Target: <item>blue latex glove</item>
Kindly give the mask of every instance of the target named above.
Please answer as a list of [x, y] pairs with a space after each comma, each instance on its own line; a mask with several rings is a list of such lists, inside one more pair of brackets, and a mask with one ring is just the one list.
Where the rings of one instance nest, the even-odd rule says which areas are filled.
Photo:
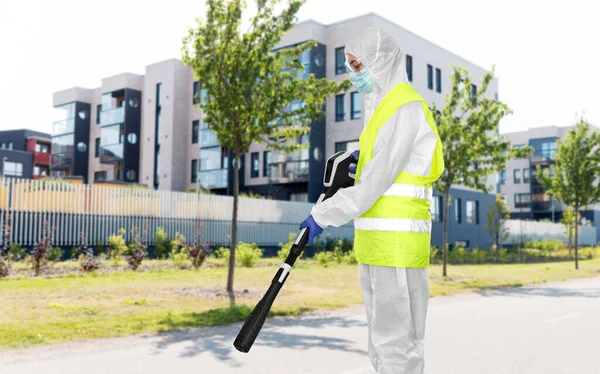
[[316, 223], [311, 214], [306, 220], [301, 223], [300, 227], [301, 228], [299, 229], [308, 228], [308, 232], [309, 238], [307, 244], [308, 245], [312, 244], [316, 236], [317, 236], [323, 232], [323, 228], [322, 228]]
[[[357, 150], [352, 153], [353, 159], [354, 161], [358, 162], [359, 154], [359, 150]], [[352, 174], [356, 174], [356, 166], [350, 166], [349, 168], [349, 172]]]

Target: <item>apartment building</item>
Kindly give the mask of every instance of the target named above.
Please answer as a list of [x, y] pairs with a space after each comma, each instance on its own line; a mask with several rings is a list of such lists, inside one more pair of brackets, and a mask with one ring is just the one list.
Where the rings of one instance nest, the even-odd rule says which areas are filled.
[[[551, 173], [551, 167], [554, 163], [557, 150], [557, 141], [566, 137], [572, 126], [560, 127], [553, 126], [533, 128], [525, 131], [503, 134], [506, 138], [510, 140], [512, 147], [517, 148], [530, 145], [535, 151], [530, 158], [510, 160], [498, 177], [498, 189], [511, 209], [511, 218], [533, 220], [549, 220], [560, 223], [563, 213], [568, 208], [555, 199], [548, 196], [544, 187], [535, 179], [535, 173], [538, 167]], [[582, 218], [596, 226], [598, 240], [600, 240], [600, 205], [594, 205], [581, 212]], [[594, 126], [590, 125], [590, 130], [598, 129]]]
[[[143, 75], [127, 73], [102, 79], [100, 87], [89, 89], [76, 87], [54, 93], [53, 104], [59, 114], [53, 126], [53, 171], [58, 175], [83, 176], [87, 183], [95, 181], [117, 181], [143, 184], [157, 189], [182, 191], [200, 186], [219, 194], [232, 194], [233, 171], [231, 152], [218, 144], [216, 137], [201, 119], [198, 100], [206, 100], [206, 94], [190, 69], [175, 58], [147, 66]], [[275, 199], [315, 202], [321, 191], [326, 159], [337, 151], [357, 149], [359, 136], [364, 126], [363, 96], [352, 90], [326, 100], [326, 117], [310, 124], [310, 134], [296, 139], [298, 143], [310, 145], [307, 149], [290, 154], [268, 150], [264, 144], [253, 144], [249, 152], [242, 157], [239, 173], [240, 191], [255, 193]], [[445, 95], [451, 90], [451, 65], [463, 65], [474, 77], [473, 92], [482, 81], [486, 70], [371, 12], [362, 16], [327, 25], [311, 20], [299, 23], [284, 36], [276, 48], [285, 48], [313, 39], [318, 45], [298, 57], [305, 67], [299, 78], [313, 74], [317, 77], [340, 81], [347, 77], [344, 61], [344, 43], [367, 26], [380, 27], [398, 40], [407, 55], [407, 77], [415, 89], [432, 105], [443, 108]], [[449, 241], [463, 241], [470, 246], [486, 246], [487, 236], [482, 230], [486, 207], [494, 197], [458, 186], [453, 195], [452, 216], [459, 215], [449, 220], [450, 227], [456, 226]], [[443, 199], [436, 195], [432, 205], [434, 226], [441, 225]], [[493, 79], [486, 94], [489, 98], [498, 98], [498, 81]], [[434, 229], [434, 241], [441, 240], [441, 229]], [[495, 188], [497, 184], [496, 176], [491, 176], [487, 184]]]
[[14, 130], [0, 131], [0, 174], [7, 176], [28, 179], [37, 179], [50, 175], [50, 160], [51, 138], [50, 134], [24, 129]]

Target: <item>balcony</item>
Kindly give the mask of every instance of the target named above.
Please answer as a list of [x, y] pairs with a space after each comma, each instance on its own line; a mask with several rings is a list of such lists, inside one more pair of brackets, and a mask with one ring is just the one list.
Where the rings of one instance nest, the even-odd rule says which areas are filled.
[[60, 154], [52, 154], [51, 157], [51, 165], [52, 169], [59, 169], [59, 170], [71, 168], [73, 163], [73, 153], [64, 153]]
[[289, 161], [269, 164], [269, 182], [277, 184], [304, 182], [308, 182], [309, 170], [309, 162], [306, 160], [300, 160], [296, 161]]
[[[535, 201], [531, 203], [532, 205], [532, 211], [537, 212], [545, 212], [552, 211], [553, 207], [552, 201]], [[554, 204], [554, 209], [558, 208], [557, 204]]]
[[62, 120], [54, 122], [52, 126], [53, 127], [52, 131], [54, 136], [70, 133], [74, 132], [74, 120], [75, 119], [71, 118], [70, 119]]
[[124, 121], [124, 114], [125, 112], [124, 107], [117, 107], [119, 108], [108, 109], [101, 112], [100, 118], [100, 122], [101, 126], [106, 126], [114, 124], [123, 123]]
[[535, 152], [531, 157], [531, 164], [534, 165], [548, 165], [554, 163], [556, 154], [556, 152]]
[[116, 143], [118, 144], [106, 145], [101, 145], [100, 152], [100, 163], [107, 164], [115, 164], [123, 159], [124, 151], [124, 147], [123, 143]]
[[44, 152], [34, 152], [34, 164], [43, 165], [50, 165], [50, 153]]
[[227, 169], [215, 169], [217, 170], [200, 171], [199, 176], [199, 181], [201, 188], [206, 189], [213, 189], [226, 188], [228, 184], [227, 176], [228, 178]]
[[217, 136], [216, 133], [210, 130], [205, 129], [200, 131], [200, 146], [203, 147], [207, 147], [218, 146], [219, 144], [217, 140]]

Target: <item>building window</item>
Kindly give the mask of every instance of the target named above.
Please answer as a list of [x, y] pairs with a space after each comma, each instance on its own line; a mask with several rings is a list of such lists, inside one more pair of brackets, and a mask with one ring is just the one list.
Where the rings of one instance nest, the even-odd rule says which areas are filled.
[[259, 154], [258, 152], [254, 152], [252, 153], [251, 154], [251, 178], [257, 178], [259, 175]]
[[192, 144], [196, 144], [198, 143], [199, 133], [199, 120], [194, 120], [192, 123]]
[[441, 93], [442, 91], [441, 71], [439, 68], [436, 68], [436, 92]]
[[456, 222], [460, 224], [461, 222], [462, 224], [462, 214], [461, 199], [457, 198], [456, 200], [455, 198], [455, 212]]
[[106, 181], [107, 177], [107, 172], [105, 171], [98, 171], [94, 173], [94, 181]]
[[271, 162], [271, 151], [264, 151], [263, 154], [263, 177], [265, 177], [269, 176], [269, 169], [270, 169], [269, 165]]
[[335, 71], [336, 75], [346, 73], [344, 47], [340, 47], [335, 49]]
[[471, 98], [474, 103], [476, 101], [477, 91], [477, 86], [475, 84], [471, 84]]
[[22, 177], [23, 175], [23, 164], [21, 163], [6, 161], [4, 164], [3, 168], [4, 168], [3, 172], [5, 176]]
[[99, 158], [100, 154], [100, 144], [101, 138], [96, 138], [95, 141], [95, 158]]
[[537, 155], [542, 156], [549, 159], [553, 160], [555, 159], [556, 149], [556, 142], [554, 141], [551, 141], [547, 142], [541, 143], [541, 152], [535, 152], [538, 153]]
[[524, 170], [523, 168], [523, 182], [525, 183], [529, 183], [530, 181], [530, 170], [529, 168], [525, 168]]
[[514, 183], [516, 184], [521, 183], [520, 169], [515, 169], [514, 172]]
[[14, 143], [10, 142], [8, 144], [8, 149], [11, 150], [13, 149], [13, 144]]
[[341, 95], [336, 95], [336, 113], [335, 111], [336, 117], [336, 122], [343, 121], [345, 120], [345, 94], [339, 94]]
[[359, 142], [360, 141], [356, 140], [355, 141], [337, 142], [335, 144], [335, 152], [342, 152], [358, 150], [359, 148]]
[[433, 90], [433, 69], [432, 65], [427, 64], [427, 85], [428, 89]]
[[478, 203], [478, 201], [471, 200], [467, 200], [466, 205], [467, 214], [466, 223], [469, 224], [479, 224]]
[[412, 57], [411, 55], [407, 55], [406, 60], [406, 72], [408, 81], [411, 82], [413, 81], [413, 64]]
[[498, 101], [499, 99], [499, 95], [497, 91], [495, 94], [495, 100]]
[[500, 184], [505, 184], [506, 182], [506, 170], [504, 170], [500, 172]]
[[442, 196], [433, 196], [431, 207], [430, 206], [431, 220], [433, 222], [441, 222], [442, 218]]
[[102, 106], [100, 103], [98, 106], [97, 104], [96, 119], [96, 124], [100, 124], [102, 122], [100, 121], [101, 119]]
[[196, 183], [197, 181], [198, 167], [198, 163], [197, 159], [193, 159], [191, 163], [191, 183]]
[[526, 193], [524, 194], [515, 194], [515, 208], [528, 208], [530, 204], [531, 200], [531, 195]]
[[361, 117], [361, 113], [362, 99], [361, 95], [357, 92], [352, 92], [351, 95], [351, 119], [360, 119]]
[[42, 153], [50, 153], [50, 147], [48, 144], [44, 144], [36, 143], [35, 148], [35, 152]]
[[303, 192], [301, 193], [290, 193], [290, 201], [299, 202], [308, 202], [308, 194], [307, 192]]
[[197, 81], [193, 82], [193, 104], [197, 104], [200, 102], [199, 91], [199, 83], [200, 82]]

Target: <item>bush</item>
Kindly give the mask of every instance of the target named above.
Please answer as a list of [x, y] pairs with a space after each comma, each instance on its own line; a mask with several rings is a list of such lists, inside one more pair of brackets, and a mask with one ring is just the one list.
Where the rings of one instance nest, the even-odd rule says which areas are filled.
[[332, 252], [318, 252], [314, 257], [314, 258], [317, 262], [319, 265], [327, 267], [327, 265], [332, 261], [333, 255], [332, 257]]
[[252, 244], [241, 242], [239, 242], [236, 248], [236, 262], [239, 262], [242, 266], [247, 267], [251, 267], [262, 257], [263, 251], [262, 249], [258, 248], [256, 244], [252, 243]]
[[48, 252], [48, 261], [52, 262], [56, 262], [60, 261], [62, 257], [64, 252], [63, 251], [60, 247], [51, 247], [49, 251]]
[[143, 244], [147, 241], [148, 226], [148, 222], [146, 220], [145, 226], [140, 237], [139, 233], [139, 229], [135, 227], [132, 230], [133, 242], [129, 246], [129, 250], [127, 254], [126, 259], [129, 265], [130, 269], [134, 271], [138, 269], [142, 262], [147, 256], [147, 245]]
[[173, 262], [174, 266], [178, 267], [178, 268], [182, 269], [187, 267], [188, 254], [187, 253], [187, 248], [185, 245], [185, 239], [183, 235], [176, 233], [176, 237], [171, 243], [171, 251], [169, 255], [169, 259]]
[[19, 261], [24, 259], [26, 255], [26, 251], [25, 248], [21, 247], [21, 245], [17, 243], [13, 243], [10, 245], [9, 254], [9, 258], [13, 261]]
[[111, 235], [108, 239], [108, 254], [110, 259], [120, 258], [124, 254], [129, 250], [124, 237], [125, 233], [125, 229], [120, 229], [119, 234], [115, 235]]
[[94, 251], [87, 246], [87, 238], [84, 232], [80, 232], [81, 243], [81, 247], [79, 248], [81, 253], [78, 258], [81, 267], [83, 271], [87, 273], [91, 272], [95, 272], [96, 270], [100, 268], [101, 262], [98, 257], [94, 256]]
[[[291, 249], [296, 238], [296, 234], [294, 233], [289, 233], [289, 241], [286, 243], [279, 243], [279, 247], [281, 248], [277, 253], [279, 257], [284, 262], [287, 258]], [[303, 251], [298, 257], [298, 259], [302, 258], [303, 254]]]
[[348, 264], [353, 265], [358, 263], [357, 258], [356, 260], [355, 254], [353, 250], [351, 250], [347, 252], [346, 253], [343, 257], [343, 261]]
[[52, 245], [53, 235], [55, 230], [54, 226], [52, 229], [48, 229], [48, 223], [46, 220], [44, 224], [41, 237], [37, 244], [35, 246], [32, 252], [32, 255], [28, 257], [29, 262], [35, 275], [38, 276], [45, 272], [48, 267], [49, 257], [50, 253], [52, 250]]
[[160, 259], [167, 258], [170, 254], [172, 252], [173, 244], [172, 240], [167, 235], [163, 228], [159, 227], [155, 235], [155, 239], [154, 243], [155, 249], [155, 253], [156, 257]]

